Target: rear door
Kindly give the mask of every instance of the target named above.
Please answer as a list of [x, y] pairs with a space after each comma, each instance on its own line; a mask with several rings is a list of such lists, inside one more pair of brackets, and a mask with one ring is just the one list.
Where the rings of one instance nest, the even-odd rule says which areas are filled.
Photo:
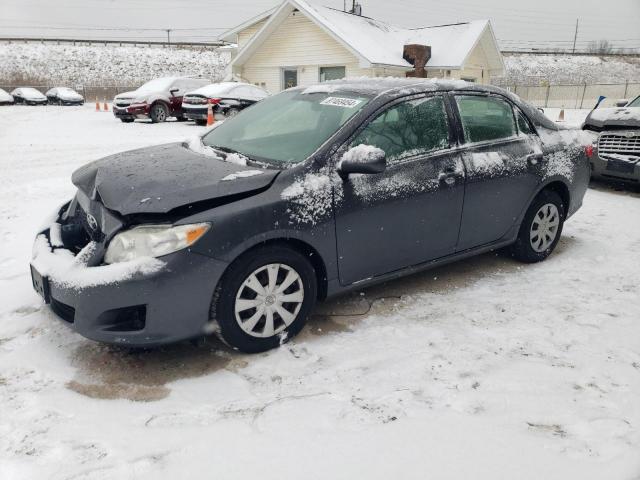
[[460, 122], [459, 136], [463, 143], [461, 151], [467, 174], [465, 198], [460, 234], [457, 250], [461, 251], [500, 240], [512, 231], [516, 226], [518, 218], [542, 180], [541, 167], [543, 160], [540, 140], [524, 115], [503, 96], [465, 93], [454, 95], [453, 105]]
[[383, 173], [371, 175], [349, 175], [337, 189], [335, 203], [337, 247], [340, 282], [345, 285], [421, 263], [453, 253], [458, 238], [464, 193], [464, 169], [450, 129], [450, 112], [442, 95], [431, 95], [396, 102], [379, 111], [350, 139], [349, 146], [372, 145], [384, 150], [387, 156], [387, 169]]

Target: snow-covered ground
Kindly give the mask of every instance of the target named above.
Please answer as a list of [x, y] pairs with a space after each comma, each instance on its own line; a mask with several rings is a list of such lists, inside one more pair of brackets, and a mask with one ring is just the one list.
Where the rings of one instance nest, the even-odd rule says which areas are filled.
[[34, 232], [51, 210], [74, 193], [69, 174], [84, 162], [121, 150], [185, 138], [203, 129], [187, 123], [125, 125], [88, 107], [0, 107], [0, 454], [0, 479], [165, 479], [186, 478], [425, 479], [637, 479], [640, 474], [640, 216], [640, 195], [599, 185], [588, 191], [583, 208], [568, 222], [557, 250], [547, 262], [526, 266], [494, 253], [365, 290], [320, 306], [302, 335], [278, 350], [254, 356], [235, 354], [213, 340], [197, 347], [187, 343], [148, 352], [130, 352], [85, 340], [57, 320], [31, 289], [28, 266]]

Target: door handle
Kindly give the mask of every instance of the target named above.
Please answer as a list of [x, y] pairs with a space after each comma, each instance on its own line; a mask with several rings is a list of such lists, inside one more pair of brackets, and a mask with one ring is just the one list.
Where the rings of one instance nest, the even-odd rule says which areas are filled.
[[541, 153], [534, 153], [527, 155], [526, 159], [528, 164], [532, 166], [534, 166], [540, 163], [544, 163], [544, 155]]
[[438, 178], [440, 183], [444, 183], [448, 186], [452, 186], [456, 184], [457, 179], [463, 176], [459, 172], [446, 170], [439, 174]]

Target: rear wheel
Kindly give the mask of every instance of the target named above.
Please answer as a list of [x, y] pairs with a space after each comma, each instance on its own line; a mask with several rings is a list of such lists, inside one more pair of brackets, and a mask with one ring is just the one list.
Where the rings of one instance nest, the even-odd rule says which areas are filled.
[[255, 353], [265, 351], [276, 347], [293, 337], [303, 328], [307, 317], [315, 303], [317, 291], [317, 283], [314, 269], [306, 258], [295, 250], [281, 246], [268, 246], [249, 251], [231, 265], [218, 286], [212, 300], [210, 320], [219, 324], [218, 333], [225, 342], [234, 348], [247, 353]]
[[517, 240], [511, 247], [511, 253], [514, 258], [527, 263], [534, 263], [546, 259], [554, 250], [560, 238], [563, 226], [565, 214], [565, 206], [561, 198], [555, 191], [543, 190], [533, 201], [526, 213], [520, 228]]
[[207, 120], [200, 119], [196, 119], [195, 122], [197, 125], [202, 126], [206, 126], [207, 122]]
[[231, 118], [235, 116], [239, 113], [239, 110], [235, 108], [232, 108], [227, 111], [226, 116], [227, 118]]
[[168, 114], [168, 109], [166, 105], [160, 102], [158, 102], [151, 107], [150, 113], [150, 117], [153, 123], [161, 123], [167, 120]]

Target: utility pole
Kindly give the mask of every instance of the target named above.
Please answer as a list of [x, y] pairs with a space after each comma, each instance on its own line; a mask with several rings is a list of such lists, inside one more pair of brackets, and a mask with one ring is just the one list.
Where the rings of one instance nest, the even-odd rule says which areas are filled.
[[170, 35], [171, 29], [166, 29], [167, 35], [167, 42], [169, 46], [171, 44]]
[[576, 19], [575, 33], [574, 36], [572, 53], [575, 53], [576, 49], [576, 44], [578, 33], [579, 23], [579, 19]]

